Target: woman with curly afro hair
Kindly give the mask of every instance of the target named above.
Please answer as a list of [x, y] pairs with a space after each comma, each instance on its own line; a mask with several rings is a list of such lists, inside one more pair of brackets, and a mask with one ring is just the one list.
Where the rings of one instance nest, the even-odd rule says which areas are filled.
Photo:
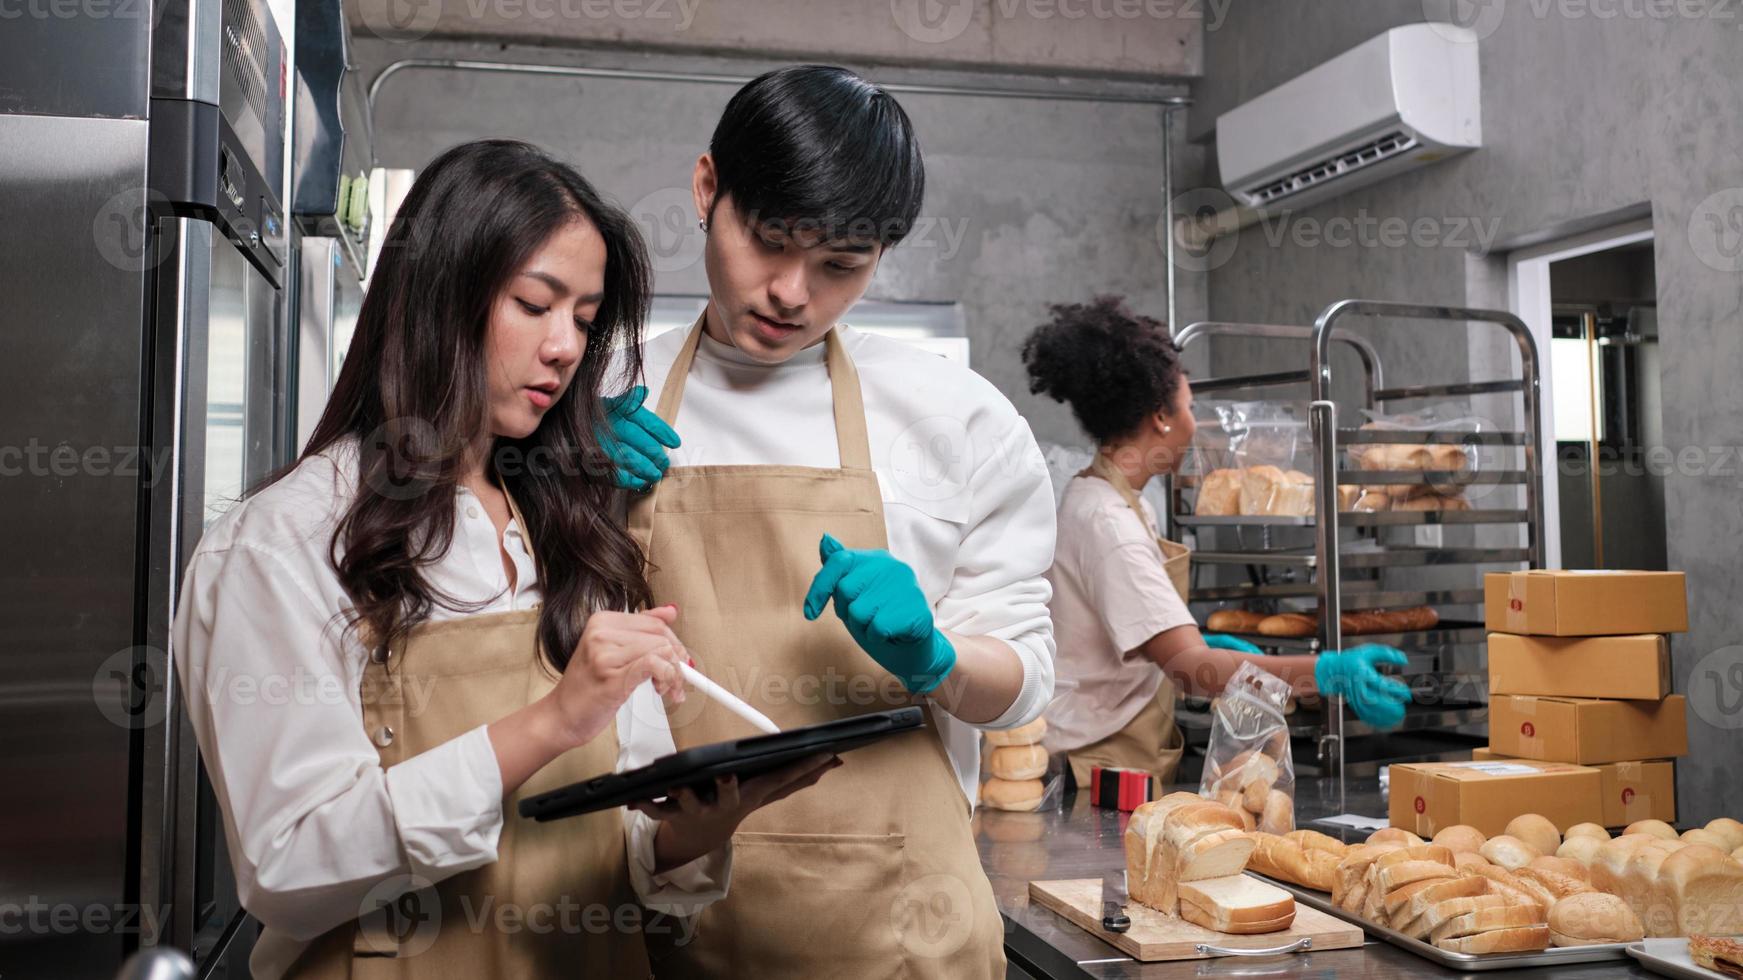
[[1066, 404], [1098, 448], [1091, 467], [1068, 482], [1058, 512], [1058, 542], [1051, 580], [1059, 696], [1049, 711], [1048, 748], [1068, 755], [1077, 785], [1087, 788], [1092, 767], [1146, 771], [1164, 786], [1174, 781], [1184, 741], [1173, 719], [1176, 690], [1202, 697], [1215, 695], [1246, 661], [1285, 679], [1302, 695], [1320, 689], [1349, 696], [1359, 713], [1385, 724], [1388, 713], [1401, 714], [1408, 690], [1374, 670], [1372, 663], [1403, 659], [1374, 646], [1319, 655], [1265, 656], [1257, 646], [1235, 637], [1201, 634], [1186, 602], [1186, 550], [1159, 537], [1155, 512], [1139, 495], [1152, 477], [1177, 471], [1195, 436], [1191, 386], [1165, 324], [1127, 309], [1119, 297], [1101, 296], [1089, 303], [1051, 305], [1051, 318], [1028, 338], [1022, 351], [1032, 390]]

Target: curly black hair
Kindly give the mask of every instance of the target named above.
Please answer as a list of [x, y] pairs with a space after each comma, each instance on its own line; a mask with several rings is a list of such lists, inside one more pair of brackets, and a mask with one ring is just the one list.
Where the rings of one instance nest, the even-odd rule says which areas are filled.
[[1121, 297], [1104, 294], [1085, 304], [1051, 304], [1051, 321], [1037, 328], [1026, 340], [1021, 354], [1030, 378], [1030, 391], [1068, 404], [1082, 427], [1100, 444], [1134, 433], [1146, 416], [1174, 405], [1184, 372], [1178, 351], [1162, 321], [1129, 311]]

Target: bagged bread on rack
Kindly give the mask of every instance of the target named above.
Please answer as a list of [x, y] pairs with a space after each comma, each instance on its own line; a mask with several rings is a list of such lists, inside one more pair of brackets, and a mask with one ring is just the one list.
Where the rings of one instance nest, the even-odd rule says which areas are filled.
[[1212, 722], [1199, 794], [1251, 816], [1255, 830], [1281, 836], [1294, 830], [1293, 794], [1295, 783], [1285, 709], [1292, 693], [1289, 683], [1248, 663], [1240, 666], [1211, 707]]
[[1388, 414], [1374, 410], [1365, 411], [1368, 421], [1360, 427], [1364, 432], [1410, 432], [1401, 439], [1420, 439], [1419, 433], [1433, 433], [1432, 442], [1359, 442], [1348, 445], [1349, 463], [1358, 470], [1424, 472], [1424, 478], [1405, 483], [1368, 487], [1384, 493], [1390, 500], [1390, 507], [1373, 509], [1430, 510], [1469, 510], [1468, 486], [1476, 480], [1483, 491], [1491, 487], [1477, 480], [1482, 467], [1482, 435], [1495, 429], [1492, 422], [1471, 416], [1462, 407], [1448, 405], [1405, 414]]

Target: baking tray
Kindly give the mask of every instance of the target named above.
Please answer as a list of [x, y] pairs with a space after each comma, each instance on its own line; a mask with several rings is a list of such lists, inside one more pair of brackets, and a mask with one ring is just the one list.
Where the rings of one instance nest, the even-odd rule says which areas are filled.
[[1639, 962], [1642, 967], [1655, 973], [1684, 980], [1730, 980], [1724, 974], [1701, 967], [1693, 963], [1688, 952], [1688, 941], [1686, 937], [1649, 939], [1629, 944], [1625, 947], [1627, 954]]
[[1331, 903], [1328, 894], [1262, 875], [1249, 869], [1248, 872], [1289, 892], [1300, 902], [1362, 928], [1369, 934], [1452, 970], [1472, 972], [1625, 960], [1630, 956], [1626, 944], [1618, 943], [1573, 947], [1552, 947], [1541, 952], [1476, 954], [1450, 952], [1351, 914]]

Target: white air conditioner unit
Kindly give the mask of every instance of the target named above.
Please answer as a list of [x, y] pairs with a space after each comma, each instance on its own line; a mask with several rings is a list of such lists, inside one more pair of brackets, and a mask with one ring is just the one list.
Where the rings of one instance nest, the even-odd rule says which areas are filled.
[[1439, 23], [1396, 27], [1217, 117], [1217, 152], [1225, 188], [1241, 205], [1255, 209], [1295, 208], [1339, 194], [1482, 145], [1477, 36], [1466, 29]]

